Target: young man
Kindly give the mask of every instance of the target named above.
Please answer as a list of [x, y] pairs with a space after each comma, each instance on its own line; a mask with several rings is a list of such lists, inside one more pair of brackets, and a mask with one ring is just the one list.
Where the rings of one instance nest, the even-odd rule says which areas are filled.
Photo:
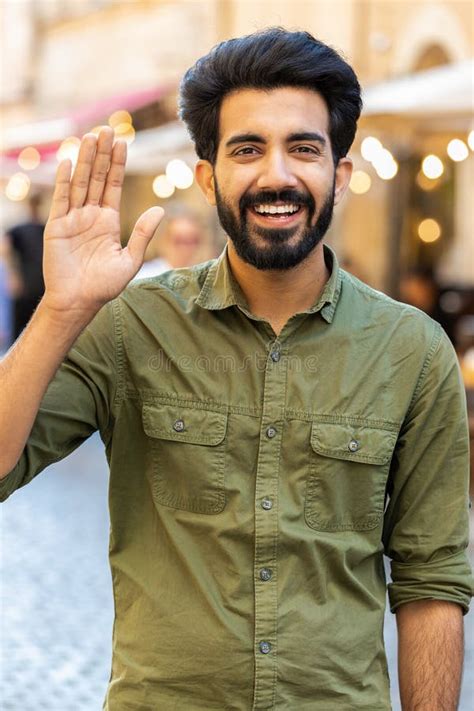
[[67, 160], [60, 167], [45, 242], [46, 294], [23, 336], [1, 364], [1, 473], [4, 498], [99, 429], [110, 464], [111, 561], [116, 609], [111, 678], [103, 708], [113, 711], [191, 709], [195, 711], [269, 709], [300, 711], [381, 711], [390, 708], [388, 676], [382, 636], [386, 586], [382, 554], [392, 557], [391, 606], [398, 620], [401, 693], [404, 711], [455, 711], [463, 658], [462, 615], [467, 612], [472, 584], [467, 559], [467, 433], [464, 395], [453, 349], [438, 324], [414, 308], [395, 302], [344, 272], [322, 240], [351, 175], [350, 149], [361, 107], [359, 85], [352, 70], [337, 53], [308, 34], [274, 29], [222, 43], [184, 75], [180, 111], [195, 141], [198, 157], [196, 177], [209, 203], [215, 204], [230, 241], [219, 259], [125, 288], [139, 268], [145, 249], [163, 214], [154, 207], [140, 218], [125, 249], [119, 242], [119, 207], [126, 147], [104, 128], [98, 139], [85, 135], [73, 177]]

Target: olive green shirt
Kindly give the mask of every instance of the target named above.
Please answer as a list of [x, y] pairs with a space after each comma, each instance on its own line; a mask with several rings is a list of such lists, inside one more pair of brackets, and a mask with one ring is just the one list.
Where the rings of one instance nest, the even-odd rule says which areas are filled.
[[249, 711], [256, 708], [283, 711], [379, 711], [390, 709], [389, 684], [382, 632], [386, 594], [383, 552], [391, 558], [390, 606], [393, 612], [403, 603], [426, 598], [453, 601], [468, 609], [472, 583], [466, 553], [468, 538], [468, 441], [465, 399], [454, 350], [439, 325], [421, 312], [372, 289], [338, 267], [334, 253], [325, 246], [325, 260], [332, 274], [316, 304], [291, 318], [277, 338], [267, 322], [252, 315], [230, 270], [226, 250], [217, 260], [131, 284], [120, 297], [102, 309], [73, 347], [47, 392], [20, 462], [1, 484], [3, 499], [51, 463], [66, 456], [98, 428], [105, 445], [110, 468], [110, 554], [115, 604], [111, 677], [103, 708], [112, 711]]

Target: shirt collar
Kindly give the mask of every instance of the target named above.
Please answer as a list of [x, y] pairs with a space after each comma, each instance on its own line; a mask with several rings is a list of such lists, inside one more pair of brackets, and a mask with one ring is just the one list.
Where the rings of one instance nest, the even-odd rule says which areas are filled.
[[[248, 311], [248, 304], [240, 287], [233, 275], [230, 267], [226, 245], [220, 256], [211, 264], [202, 288], [196, 300], [196, 304], [208, 310], [219, 310], [236, 305]], [[320, 312], [322, 317], [329, 323], [332, 321], [340, 294], [342, 277], [335, 252], [325, 244], [323, 246], [325, 263], [330, 272], [330, 276], [316, 302], [302, 313], [315, 313]]]

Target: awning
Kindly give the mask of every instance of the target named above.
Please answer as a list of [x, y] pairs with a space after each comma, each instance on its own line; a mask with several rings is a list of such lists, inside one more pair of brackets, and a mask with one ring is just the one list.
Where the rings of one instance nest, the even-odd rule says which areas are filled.
[[167, 86], [147, 89], [113, 95], [87, 104], [74, 109], [60, 117], [8, 128], [2, 132], [1, 150], [3, 155], [14, 159], [25, 146], [35, 146], [45, 158], [50, 153], [55, 153], [62, 140], [69, 136], [74, 135], [80, 136], [105, 120], [115, 111], [123, 109], [131, 112], [161, 99], [172, 91], [175, 87]]
[[464, 61], [427, 70], [384, 82], [368, 87], [363, 94], [364, 106], [362, 116], [366, 117], [391, 115], [411, 117], [443, 117], [447, 118], [462, 117], [472, 119], [474, 108], [474, 59]]
[[[125, 110], [131, 112], [160, 100], [175, 90], [175, 86], [163, 86], [114, 95], [74, 109], [64, 116], [8, 128], [2, 132], [2, 142], [0, 156], [0, 180], [8, 180], [12, 175], [20, 170], [17, 160], [21, 150], [27, 146], [34, 146], [39, 152], [41, 159], [40, 165], [28, 174], [34, 184], [47, 186], [53, 184], [57, 166], [56, 153], [63, 140], [72, 135], [80, 137], [96, 125], [105, 122], [114, 111]], [[129, 154], [132, 160], [127, 164], [127, 170], [131, 168], [135, 160], [133, 156], [137, 155], [137, 166], [141, 166], [146, 160], [146, 151], [151, 150], [155, 159], [148, 162], [149, 167], [153, 171], [153, 164], [159, 162], [160, 154], [166, 155], [176, 142], [172, 137], [176, 131], [175, 122], [159, 128], [137, 132], [135, 141], [129, 149]], [[186, 142], [186, 132], [181, 128], [178, 141], [180, 145]], [[141, 168], [137, 167], [131, 172], [141, 172]]]

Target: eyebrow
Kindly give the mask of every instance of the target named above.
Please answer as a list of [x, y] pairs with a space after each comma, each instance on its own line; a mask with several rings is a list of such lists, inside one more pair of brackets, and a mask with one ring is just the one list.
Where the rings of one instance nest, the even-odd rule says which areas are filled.
[[288, 142], [305, 141], [315, 142], [319, 143], [323, 146], [325, 146], [327, 142], [326, 138], [322, 134], [318, 132], [301, 132], [292, 134], [287, 138]]
[[[320, 143], [324, 147], [327, 142], [326, 138], [319, 132], [297, 132], [289, 135], [286, 139], [288, 143], [299, 141], [307, 141]], [[266, 144], [267, 142], [262, 136], [252, 133], [245, 133], [243, 134], [239, 134], [232, 137], [225, 143], [226, 147], [229, 147], [233, 145], [248, 142]]]

